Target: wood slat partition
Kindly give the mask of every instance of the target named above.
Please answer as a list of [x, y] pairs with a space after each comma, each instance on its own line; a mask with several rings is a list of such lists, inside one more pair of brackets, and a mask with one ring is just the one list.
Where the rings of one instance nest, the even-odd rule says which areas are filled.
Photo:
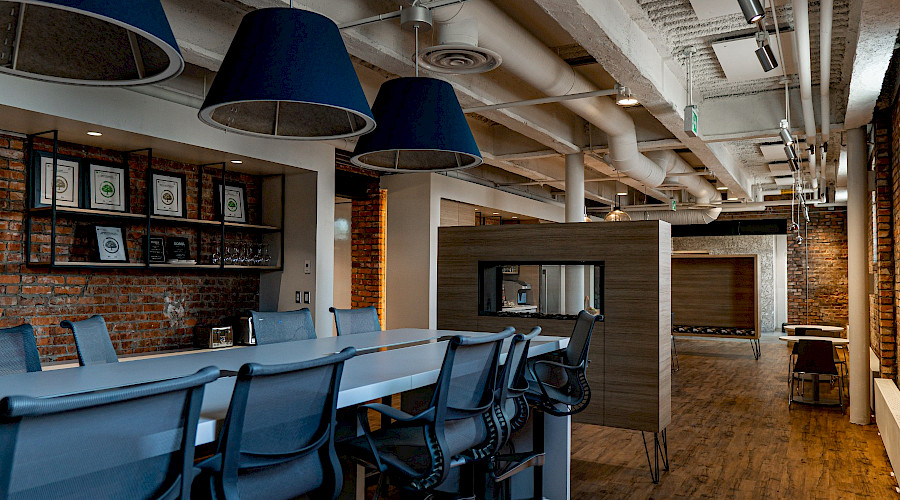
[[438, 228], [438, 276], [437, 317], [438, 328], [463, 330], [498, 331], [507, 326], [514, 326], [519, 332], [528, 332], [533, 326], [541, 326], [546, 335], [570, 336], [574, 324], [573, 320], [564, 320], [478, 316], [479, 279], [478, 261], [511, 262], [605, 262], [605, 322], [598, 326], [589, 352], [590, 362], [587, 375], [592, 391], [591, 404], [574, 420], [599, 425], [654, 432], [662, 431], [671, 421], [671, 358], [670, 335], [671, 226], [666, 222], [646, 221], [642, 222], [556, 224]]

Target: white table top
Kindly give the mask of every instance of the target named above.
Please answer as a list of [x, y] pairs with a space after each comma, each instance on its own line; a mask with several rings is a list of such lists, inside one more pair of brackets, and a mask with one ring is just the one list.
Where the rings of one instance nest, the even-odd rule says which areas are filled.
[[[206, 366], [215, 366], [223, 370], [237, 370], [247, 362], [273, 364], [302, 361], [333, 353], [350, 346], [370, 353], [353, 357], [345, 363], [338, 401], [338, 407], [350, 406], [432, 384], [436, 381], [446, 349], [446, 341], [436, 342], [439, 338], [460, 334], [482, 335], [486, 332], [459, 332], [443, 330], [401, 329], [338, 337], [332, 337], [249, 347], [188, 353], [181, 355], [140, 359], [134, 361], [10, 375], [0, 377], [0, 398], [11, 395], [24, 395], [40, 397], [80, 393], [163, 380], [191, 374]], [[215, 440], [215, 421], [225, 417], [236, 377], [222, 377], [206, 386], [201, 411], [201, 424], [198, 430], [197, 445]], [[535, 356], [565, 348], [569, 339], [561, 337], [538, 337], [532, 341], [528, 356]], [[374, 349], [410, 345], [404, 348], [379, 351]], [[409, 344], [428, 342], [420, 345]]]
[[808, 325], [803, 325], [800, 324], [796, 325], [784, 325], [785, 330], [794, 330], [797, 328], [803, 328], [818, 329], [824, 331], [835, 332], [839, 332], [844, 330], [844, 328], [839, 326], [817, 325], [810, 324]]
[[796, 342], [800, 340], [820, 340], [829, 341], [835, 344], [840, 345], [844, 345], [849, 344], [849, 340], [845, 338], [833, 337], [805, 336], [780, 336], [779, 340], [790, 342]]

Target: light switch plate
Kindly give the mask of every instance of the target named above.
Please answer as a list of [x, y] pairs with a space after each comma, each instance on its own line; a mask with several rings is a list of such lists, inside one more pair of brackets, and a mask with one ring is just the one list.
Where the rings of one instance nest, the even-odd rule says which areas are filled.
[[299, 304], [300, 302], [301, 304], [301, 293], [300, 291], [296, 291], [295, 294], [295, 302]]
[[310, 302], [310, 292], [308, 291], [304, 291], [303, 294], [303, 303], [305, 304], [309, 304]]

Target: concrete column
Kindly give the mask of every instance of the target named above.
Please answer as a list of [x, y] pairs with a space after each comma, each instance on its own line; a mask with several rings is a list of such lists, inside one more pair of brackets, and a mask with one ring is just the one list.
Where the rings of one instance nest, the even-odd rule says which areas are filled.
[[[566, 198], [566, 223], [584, 222], [585, 203], [584, 184], [584, 153], [566, 155], [566, 176], [565, 180]], [[584, 308], [584, 266], [566, 266], [565, 281], [566, 285], [565, 302], [565, 313], [570, 314], [576, 314]]]
[[864, 127], [848, 130], [847, 137], [848, 159], [847, 187], [848, 191], [847, 220], [848, 241], [849, 325], [849, 337], [850, 419], [851, 423], [865, 425], [870, 423], [869, 380], [869, 354], [867, 240], [867, 186], [867, 157], [866, 136]]

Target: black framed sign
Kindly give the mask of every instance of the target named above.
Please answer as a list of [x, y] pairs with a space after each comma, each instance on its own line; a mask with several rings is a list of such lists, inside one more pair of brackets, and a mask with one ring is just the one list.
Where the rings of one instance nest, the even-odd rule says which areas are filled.
[[151, 214], [157, 216], [165, 216], [182, 218], [186, 217], [185, 200], [185, 175], [177, 173], [154, 171], [151, 172], [152, 206], [152, 210]]
[[86, 162], [86, 191], [87, 208], [121, 212], [127, 212], [129, 203], [128, 189], [129, 185], [128, 171], [126, 166], [90, 160]]
[[224, 205], [223, 202], [223, 187], [221, 181], [216, 181], [216, 192], [218, 193], [216, 207], [216, 213], [217, 219], [223, 216], [224, 211], [224, 220], [228, 222], [247, 223], [246, 205], [245, 187], [237, 183], [227, 183], [224, 188]]
[[148, 236], [149, 240], [149, 247], [148, 262], [153, 263], [166, 263], [166, 255], [165, 251], [164, 238], [160, 236]]
[[129, 262], [126, 242], [122, 227], [95, 226], [99, 259], [102, 262]]
[[52, 153], [38, 151], [34, 152], [34, 159], [32, 168], [34, 193], [34, 207], [43, 207], [52, 205], [53, 190], [56, 190], [56, 206], [61, 207], [80, 207], [80, 191], [79, 187], [80, 173], [80, 164], [77, 158], [61, 155], [57, 155], [57, 173], [55, 181], [53, 181], [53, 157]]
[[190, 254], [189, 241], [187, 238], [179, 237], [166, 237], [166, 251], [167, 261], [185, 261], [190, 260]]

